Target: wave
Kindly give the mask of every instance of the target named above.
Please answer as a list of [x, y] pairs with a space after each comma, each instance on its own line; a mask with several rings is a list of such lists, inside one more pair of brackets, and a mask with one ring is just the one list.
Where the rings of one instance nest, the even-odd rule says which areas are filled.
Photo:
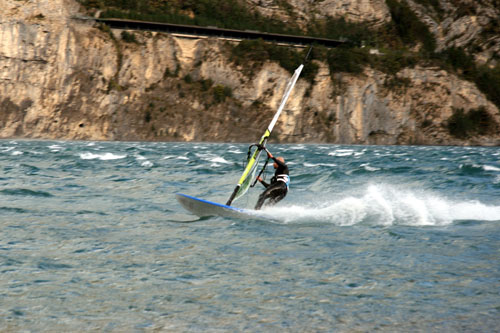
[[358, 156], [360, 156], [364, 154], [364, 152], [359, 152], [352, 149], [335, 149], [337, 150], [328, 153], [328, 156], [339, 157]]
[[29, 196], [40, 197], [44, 197], [48, 198], [49, 197], [53, 197], [53, 195], [47, 192], [41, 191], [36, 191], [28, 189], [18, 188], [14, 189], [6, 189], [0, 190], [0, 194], [4, 195], [19, 196]]
[[11, 213], [18, 213], [16, 214], [28, 213], [29, 211], [25, 209], [14, 207], [0, 207], [0, 212]]
[[467, 164], [462, 164], [458, 167], [461, 171], [461, 172], [467, 175], [473, 175], [484, 172], [500, 172], [500, 168], [495, 166], [490, 165], [470, 164], [465, 163]]
[[201, 159], [202, 160], [207, 161], [212, 163], [212, 166], [218, 166], [218, 164], [233, 164], [224, 158], [220, 156], [216, 155], [212, 153], [195, 153], [195, 156]]
[[48, 146], [48, 148], [53, 152], [57, 152], [63, 150], [64, 148], [63, 146], [55, 144]]
[[500, 172], [500, 168], [493, 166], [488, 165], [484, 165], [483, 168], [485, 171], [489, 171]]
[[435, 194], [424, 191], [409, 191], [385, 185], [370, 185], [358, 196], [352, 195], [342, 198], [328, 200], [308, 205], [287, 205], [265, 208], [262, 212], [271, 219], [285, 224], [298, 223], [330, 223], [340, 226], [349, 226], [359, 224], [387, 226], [396, 225], [421, 226], [442, 226], [451, 224], [456, 221], [466, 220], [489, 221], [500, 221], [500, 206], [489, 206], [477, 201], [455, 202]]
[[332, 163], [311, 163], [305, 162], [304, 161], [303, 166], [308, 168], [315, 167], [327, 167], [331, 168], [336, 167], [339, 165]]
[[81, 153], [80, 156], [81, 159], [88, 160], [96, 159], [103, 160], [111, 160], [122, 159], [128, 156], [126, 155], [119, 155], [111, 153], [96, 154], [87, 152], [85, 153]]
[[150, 168], [154, 166], [154, 165], [151, 161], [147, 160], [147, 158], [141, 155], [135, 155], [136, 161], [139, 162], [142, 167]]

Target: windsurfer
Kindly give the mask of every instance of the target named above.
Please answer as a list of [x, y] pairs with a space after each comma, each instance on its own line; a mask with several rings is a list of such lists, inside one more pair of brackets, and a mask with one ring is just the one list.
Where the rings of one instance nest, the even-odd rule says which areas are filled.
[[290, 180], [288, 167], [285, 163], [284, 157], [274, 157], [267, 149], [263, 148], [267, 151], [268, 157], [274, 161], [273, 165], [275, 169], [275, 174], [271, 179], [270, 183], [265, 182], [260, 176], [257, 178], [263, 185], [266, 189], [264, 192], [260, 194], [259, 198], [255, 207], [256, 210], [259, 210], [263, 205], [266, 200], [269, 199], [267, 205], [274, 205], [285, 197], [288, 191]]

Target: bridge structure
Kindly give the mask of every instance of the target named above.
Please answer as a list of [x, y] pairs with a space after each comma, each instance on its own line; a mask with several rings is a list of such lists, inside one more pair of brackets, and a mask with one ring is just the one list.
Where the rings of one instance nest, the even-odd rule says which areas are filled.
[[214, 37], [234, 41], [257, 39], [285, 45], [291, 45], [297, 47], [306, 47], [313, 44], [322, 45], [330, 48], [340, 46], [347, 43], [347, 41], [305, 36], [290, 35], [271, 33], [249, 30], [239, 30], [210, 27], [154, 22], [109, 18], [96, 18], [95, 21], [105, 24], [114, 29], [152, 31], [169, 33], [173, 35], [188, 38], [201, 38]]

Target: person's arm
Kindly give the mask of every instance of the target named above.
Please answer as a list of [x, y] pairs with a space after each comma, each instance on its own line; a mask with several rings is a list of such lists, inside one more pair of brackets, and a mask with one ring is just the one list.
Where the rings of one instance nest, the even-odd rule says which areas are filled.
[[257, 181], [258, 179], [260, 183], [266, 188], [270, 185], [266, 182], [259, 176], [258, 178], [257, 176]]
[[277, 159], [266, 149], [267, 155], [268, 153], [268, 158], [270, 158], [281, 167], [286, 167], [286, 164]]

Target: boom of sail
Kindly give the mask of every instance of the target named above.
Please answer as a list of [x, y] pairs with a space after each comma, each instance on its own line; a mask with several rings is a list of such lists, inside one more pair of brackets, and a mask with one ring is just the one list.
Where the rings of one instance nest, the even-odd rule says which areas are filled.
[[[232, 202], [245, 194], [250, 186], [255, 175], [262, 150], [260, 149], [255, 149], [252, 154], [250, 149], [246, 166], [234, 190], [226, 204], [228, 206], [230, 206]], [[274, 127], [280, 115], [283, 110], [288, 99], [304, 66], [302, 63], [295, 71], [288, 83], [278, 109], [265, 132], [262, 136], [258, 144], [264, 147]], [[249, 149], [253, 146], [258, 146], [253, 144]]]

